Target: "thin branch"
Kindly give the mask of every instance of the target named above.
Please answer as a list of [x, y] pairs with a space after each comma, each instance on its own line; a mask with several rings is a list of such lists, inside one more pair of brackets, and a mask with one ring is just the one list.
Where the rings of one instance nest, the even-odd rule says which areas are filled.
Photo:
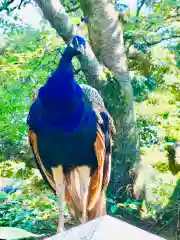
[[15, 2], [15, 0], [8, 0], [10, 1], [3, 2], [0, 7], [0, 12], [4, 10], [7, 10], [5, 11], [10, 10], [12, 12], [16, 9], [20, 9], [22, 5], [24, 5], [30, 2], [30, 1], [21, 0], [20, 3], [15, 6], [11, 8], [10, 7], [11, 4]]
[[142, 8], [146, 1], [147, 0], [142, 0], [140, 5], [139, 6], [138, 8], [137, 6], [136, 17], [138, 17]]
[[20, 9], [24, 2], [24, 0], [21, 0], [19, 5], [18, 8], [19, 9]]
[[[151, 47], [164, 41], [167, 41], [173, 39], [180, 38], [180, 35], [173, 35], [175, 36], [164, 37], [156, 41], [152, 41], [152, 42], [147, 41], [145, 37], [143, 38], [145, 43], [147, 46], [147, 47]], [[133, 38], [132, 38], [126, 50], [126, 54], [129, 56], [127, 57], [132, 59], [132, 55], [130, 58], [129, 54], [130, 48], [132, 45], [133, 47], [136, 42]]]
[[78, 74], [82, 71], [80, 67], [79, 69], [74, 69], [74, 73], [77, 74]]
[[161, 43], [161, 42], [173, 39], [180, 38], [180, 35], [174, 35], [176, 36], [165, 37], [167, 38], [162, 38], [159, 40], [152, 42], [150, 42], [146, 41], [146, 43], [148, 47]]
[[9, 0], [9, 2], [8, 0], [6, 4], [9, 5], [15, 1], [13, 0]]
[[0, 7], [0, 12], [4, 10], [7, 10], [9, 5], [13, 3], [15, 1], [13, 0], [8, 0], [10, 1], [2, 2], [2, 3]]

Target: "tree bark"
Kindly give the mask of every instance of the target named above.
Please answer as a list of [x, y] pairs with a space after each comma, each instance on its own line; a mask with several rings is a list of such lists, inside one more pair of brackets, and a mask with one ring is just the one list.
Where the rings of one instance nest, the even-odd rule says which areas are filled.
[[[72, 23], [67, 13], [66, 13], [64, 8], [60, 2], [60, 0], [34, 0], [42, 11], [45, 18], [49, 21], [51, 25], [57, 32], [62, 39], [67, 43], [71, 40], [72, 37], [78, 34], [78, 30], [76, 25], [72, 24]], [[103, 70], [103, 68], [98, 61], [95, 56], [91, 49], [91, 48], [87, 43], [87, 47], [86, 52], [84, 56], [79, 57], [79, 59], [81, 66], [82, 71], [83, 71], [88, 82], [91, 86], [101, 86], [104, 82], [102, 78]]]
[[[126, 190], [127, 186], [131, 186], [132, 190], [133, 179], [130, 173], [137, 159], [137, 144], [136, 131], [134, 121], [133, 98], [132, 93], [132, 89], [128, 70], [123, 38], [123, 31], [122, 27], [118, 21], [118, 17], [111, 2], [107, 0], [81, 0], [81, 7], [84, 13], [84, 15], [88, 17], [88, 23], [89, 37], [91, 45], [96, 57], [95, 57], [89, 45], [86, 55], [79, 58], [83, 72], [84, 72], [89, 84], [99, 89], [104, 93], [105, 102], [111, 113], [114, 117], [117, 129], [117, 138], [116, 136], [113, 157], [113, 170], [110, 187], [110, 191], [113, 197], [123, 196], [123, 198], [130, 194], [132, 195], [132, 192]], [[77, 33], [77, 29], [71, 22], [63, 7], [58, 0], [35, 0], [36, 2], [42, 10], [45, 17], [51, 24], [66, 43]], [[102, 72], [102, 68], [99, 62], [101, 62], [110, 70], [114, 73], [115, 78], [118, 82], [118, 86], [116, 81], [111, 81], [104, 86], [101, 76]]]
[[[128, 70], [123, 37], [123, 28], [118, 19], [118, 15], [111, 1], [109, 0], [80, 0], [81, 6], [85, 16], [88, 18], [88, 30], [90, 42], [93, 50], [98, 60], [103, 63], [106, 67], [114, 73], [115, 78], [120, 84], [121, 95], [120, 106], [116, 105], [111, 113], [115, 116], [115, 120], [117, 129], [117, 135], [115, 143], [113, 162], [114, 160], [111, 189], [111, 192], [114, 197], [126, 198], [128, 195], [133, 196], [132, 187], [134, 178], [131, 171], [138, 159], [138, 155], [137, 140], [135, 124], [133, 104], [133, 96], [129, 73]], [[120, 92], [117, 91], [116, 94], [112, 100], [112, 104], [118, 100]]]

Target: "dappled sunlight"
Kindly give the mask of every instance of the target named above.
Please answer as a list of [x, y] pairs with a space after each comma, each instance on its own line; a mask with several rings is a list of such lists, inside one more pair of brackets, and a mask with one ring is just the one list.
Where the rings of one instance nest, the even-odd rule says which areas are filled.
[[168, 165], [167, 153], [165, 152], [160, 152], [158, 148], [151, 147], [151, 148], [145, 150], [143, 154], [141, 156], [141, 163], [139, 168], [138, 169], [138, 178], [136, 179], [135, 188], [135, 195], [136, 193], [138, 198], [142, 190], [146, 203], [148, 204], [152, 204], [156, 210], [159, 210], [159, 207], [164, 208], [169, 202], [168, 198], [171, 196], [176, 186], [176, 183], [178, 179], [178, 176], [173, 176], [173, 175], [170, 171]]

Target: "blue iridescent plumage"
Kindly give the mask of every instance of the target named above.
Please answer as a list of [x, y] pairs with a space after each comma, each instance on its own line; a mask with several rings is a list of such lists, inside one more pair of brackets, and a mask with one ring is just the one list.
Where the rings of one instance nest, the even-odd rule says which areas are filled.
[[31, 106], [27, 122], [29, 126], [38, 136], [38, 147], [41, 158], [44, 160], [47, 169], [51, 169], [51, 166], [59, 163], [64, 164], [73, 165], [84, 165], [84, 161], [86, 158], [86, 164], [89, 165], [97, 166], [97, 162], [94, 150], [94, 143], [96, 139], [97, 129], [97, 116], [92, 106], [91, 102], [88, 102], [79, 84], [75, 81], [72, 64], [72, 58], [77, 55], [79, 55], [85, 46], [85, 39], [78, 37], [74, 37], [72, 41], [68, 45], [64, 52], [57, 68], [55, 71], [47, 81], [39, 90], [38, 96]]
[[[38, 98], [33, 104], [30, 110], [28, 121], [28, 124], [35, 130], [39, 131], [44, 129], [55, 130], [60, 129], [64, 131], [69, 132], [73, 131], [78, 128], [79, 123], [83, 124], [82, 121], [82, 114], [83, 116], [85, 106], [84, 105], [83, 93], [81, 88], [74, 78], [73, 66], [72, 65], [72, 60], [74, 56], [80, 55], [83, 50], [86, 46], [86, 43], [84, 39], [76, 35], [68, 45], [64, 52], [57, 68], [53, 74], [49, 78], [45, 85], [41, 87], [39, 91]], [[85, 125], [89, 120], [89, 118], [94, 118], [94, 122], [96, 117], [93, 110], [83, 119]], [[37, 114], [35, 113], [37, 110]]]

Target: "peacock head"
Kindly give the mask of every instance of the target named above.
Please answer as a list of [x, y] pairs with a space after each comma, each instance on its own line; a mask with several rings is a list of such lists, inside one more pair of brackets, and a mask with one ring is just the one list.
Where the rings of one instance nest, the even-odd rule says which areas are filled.
[[86, 42], [85, 39], [79, 36], [74, 36], [70, 42], [68, 44], [68, 50], [72, 52], [71, 53], [75, 56], [75, 55], [79, 55], [84, 54], [86, 46]]

